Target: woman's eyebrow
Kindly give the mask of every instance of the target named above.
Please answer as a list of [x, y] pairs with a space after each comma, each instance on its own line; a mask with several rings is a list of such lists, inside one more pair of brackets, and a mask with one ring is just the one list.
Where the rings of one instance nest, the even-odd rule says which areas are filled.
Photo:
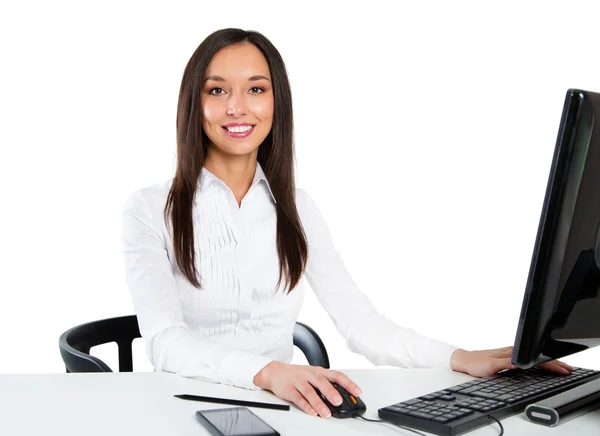
[[[226, 81], [223, 77], [215, 75], [210, 75], [212, 76], [207, 76], [204, 80], [204, 82], [211, 80], [212, 81], [224, 82]], [[266, 80], [269, 81], [271, 80], [267, 77], [262, 75], [256, 75], [251, 77], [247, 80], [252, 81]]]
[[207, 76], [204, 80], [204, 82], [211, 80], [214, 81], [225, 82], [225, 79], [219, 76], [213, 75], [209, 76]]
[[267, 77], [262, 75], [257, 75], [249, 78], [249, 81], [253, 81], [264, 80], [270, 81], [271, 80]]

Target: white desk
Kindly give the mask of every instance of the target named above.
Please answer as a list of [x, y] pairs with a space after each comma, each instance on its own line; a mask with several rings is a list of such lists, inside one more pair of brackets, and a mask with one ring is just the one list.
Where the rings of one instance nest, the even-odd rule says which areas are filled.
[[[197, 422], [194, 414], [196, 410], [229, 406], [176, 399], [172, 395], [182, 393], [284, 403], [266, 391], [251, 391], [184, 378], [165, 373], [102, 373], [98, 374], [0, 374], [0, 435], [13, 436], [27, 435], [96, 436], [145, 436], [208, 435], [207, 431]], [[469, 376], [448, 371], [429, 370], [370, 369], [343, 371], [360, 385], [364, 393], [362, 397], [368, 409], [365, 417], [378, 419], [376, 409], [469, 380]], [[407, 436], [413, 433], [385, 424], [367, 422], [354, 419], [324, 419], [307, 415], [292, 406], [291, 412], [252, 408], [254, 412], [285, 436], [328, 435], [359, 436], [372, 435]], [[506, 436], [571, 435], [600, 435], [600, 410], [598, 409], [552, 428], [531, 424], [521, 414], [502, 420]], [[466, 434], [470, 436], [496, 436], [500, 432], [496, 423]]]

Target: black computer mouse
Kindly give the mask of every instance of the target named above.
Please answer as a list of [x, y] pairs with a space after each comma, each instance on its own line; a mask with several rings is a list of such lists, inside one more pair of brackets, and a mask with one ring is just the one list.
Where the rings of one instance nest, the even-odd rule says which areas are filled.
[[363, 401], [358, 397], [356, 397], [351, 394], [344, 388], [335, 383], [332, 383], [333, 387], [338, 391], [342, 398], [342, 403], [338, 406], [333, 405], [316, 387], [315, 390], [326, 405], [330, 410], [333, 417], [338, 418], [351, 418], [365, 414], [366, 407]]

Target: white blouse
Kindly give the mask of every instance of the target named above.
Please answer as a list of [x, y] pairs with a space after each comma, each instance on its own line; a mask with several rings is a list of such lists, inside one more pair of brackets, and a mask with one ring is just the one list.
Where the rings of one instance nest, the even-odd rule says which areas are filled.
[[[262, 168], [257, 164], [255, 177], [239, 208], [231, 189], [206, 169], [202, 170], [193, 210], [196, 261], [201, 283], [201, 289], [194, 288], [182, 274], [175, 261], [173, 242], [164, 220], [164, 208], [172, 180], [133, 192], [124, 206], [122, 236], [127, 281], [149, 358], [156, 370], [254, 389], [253, 377], [272, 360], [290, 363], [293, 353], [293, 330], [303, 300], [304, 280], [288, 294], [275, 290], [279, 269], [276, 241], [276, 213], [275, 202]], [[410, 329], [400, 327], [377, 312], [368, 299], [355, 285], [333, 245], [330, 233], [316, 205], [304, 190], [296, 189], [296, 201], [299, 215], [308, 240], [308, 260], [304, 276], [352, 351], [362, 354], [374, 364], [407, 367], [431, 367], [450, 368], [450, 357], [456, 347], [419, 335]]]

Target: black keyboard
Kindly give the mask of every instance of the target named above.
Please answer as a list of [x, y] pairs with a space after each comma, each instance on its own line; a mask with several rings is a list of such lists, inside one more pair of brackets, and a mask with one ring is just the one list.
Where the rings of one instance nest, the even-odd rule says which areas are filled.
[[517, 369], [503, 372], [492, 378], [477, 379], [422, 396], [379, 409], [379, 417], [384, 420], [412, 428], [444, 436], [458, 435], [494, 422], [489, 415], [499, 419], [522, 412], [526, 406], [592, 380], [600, 377], [600, 371], [578, 368], [566, 375], [560, 375], [536, 368], [524, 370]]

